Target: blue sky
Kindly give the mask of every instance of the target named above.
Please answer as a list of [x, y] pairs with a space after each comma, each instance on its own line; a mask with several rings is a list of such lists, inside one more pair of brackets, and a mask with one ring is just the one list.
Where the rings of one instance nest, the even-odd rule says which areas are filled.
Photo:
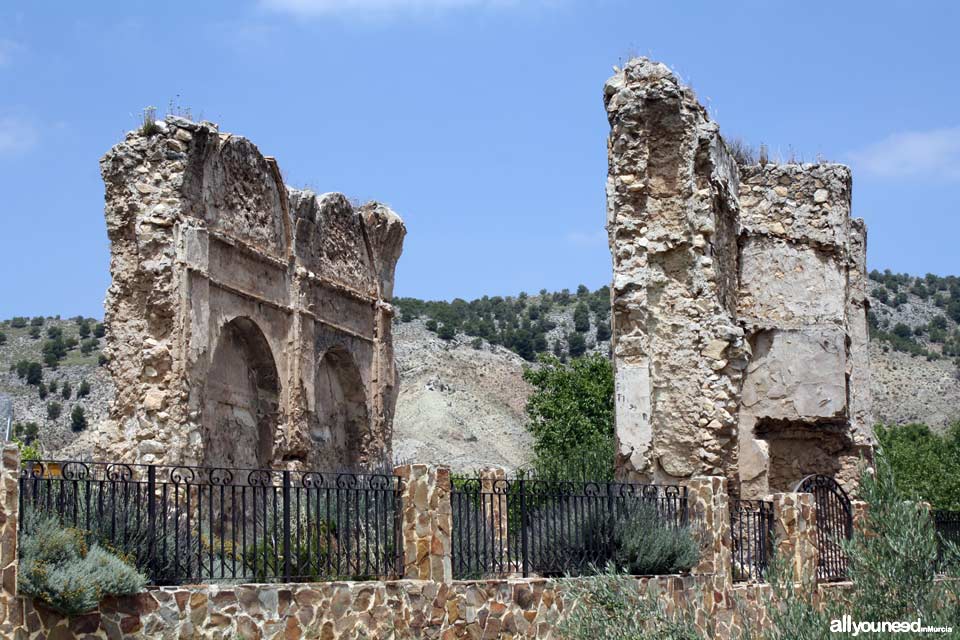
[[448, 298], [603, 285], [610, 279], [610, 260], [603, 233], [606, 122], [600, 95], [613, 64], [634, 53], [669, 63], [693, 87], [727, 135], [813, 160], [817, 155], [854, 165], [854, 212], [869, 222], [869, 266], [917, 273], [960, 274], [954, 249], [960, 230], [956, 204], [960, 178], [958, 2], [655, 2], [599, 0], [239, 0], [227, 2], [56, 2], [7, 0], [0, 7], [0, 210], [3, 222], [0, 267], [0, 316], [46, 314], [100, 316], [108, 278], [109, 251], [102, 214], [103, 190], [96, 162], [150, 104], [165, 112], [171, 101], [254, 141], [264, 153], [277, 156], [288, 184], [385, 201], [404, 217], [409, 231], [397, 278], [397, 295]]

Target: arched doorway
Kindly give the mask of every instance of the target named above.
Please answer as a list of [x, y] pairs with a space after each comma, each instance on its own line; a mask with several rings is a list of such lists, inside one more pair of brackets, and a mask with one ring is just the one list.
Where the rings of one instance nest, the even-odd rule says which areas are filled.
[[203, 416], [204, 464], [208, 466], [246, 468], [263, 468], [270, 466], [274, 436], [278, 420], [279, 382], [276, 365], [270, 348], [263, 334], [254, 322], [247, 318], [237, 318], [225, 325], [221, 330], [205, 385]]
[[353, 467], [359, 464], [363, 458], [362, 454], [370, 428], [366, 392], [359, 370], [348, 352], [342, 349], [331, 349], [325, 353], [318, 367], [316, 378], [316, 420], [310, 430], [311, 439], [317, 444], [311, 455], [311, 463], [324, 466]]
[[797, 486], [796, 492], [813, 494], [817, 512], [816, 517], [818, 557], [818, 580], [842, 580], [846, 578], [848, 561], [842, 541], [851, 539], [853, 528], [851, 500], [844, 489], [833, 478], [823, 475], [812, 475], [803, 479]]

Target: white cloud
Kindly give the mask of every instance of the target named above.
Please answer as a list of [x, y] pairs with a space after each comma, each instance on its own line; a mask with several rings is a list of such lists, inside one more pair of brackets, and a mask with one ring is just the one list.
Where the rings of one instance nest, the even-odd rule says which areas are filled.
[[598, 230], [586, 232], [582, 231], [572, 231], [566, 234], [566, 241], [570, 244], [582, 248], [590, 249], [607, 246], [608, 240], [606, 230], [600, 229]]
[[339, 14], [367, 15], [371, 14], [378, 15], [404, 13], [421, 13], [466, 8], [491, 8], [512, 6], [520, 4], [520, 0], [261, 0], [263, 5], [271, 9], [304, 17], [310, 17]]
[[28, 121], [12, 116], [0, 116], [0, 154], [7, 154], [27, 151], [33, 148], [38, 142], [38, 133], [36, 127]]
[[879, 177], [894, 178], [926, 177], [935, 179], [960, 180], [960, 126], [935, 130], [918, 132], [907, 132], [894, 134], [861, 150], [847, 154], [858, 169]]

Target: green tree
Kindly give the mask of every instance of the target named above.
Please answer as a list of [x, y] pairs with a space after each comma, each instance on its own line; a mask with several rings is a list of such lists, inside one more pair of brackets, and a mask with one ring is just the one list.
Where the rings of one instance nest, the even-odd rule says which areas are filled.
[[81, 339], [87, 339], [91, 334], [91, 328], [88, 322], [85, 320], [78, 325], [78, 334]]
[[39, 327], [43, 325], [44, 323], [44, 319], [42, 316], [32, 317], [30, 324], [34, 327]]
[[7, 341], [7, 337], [5, 333], [1, 331], [0, 332], [0, 345], [4, 345]]
[[90, 384], [86, 380], [82, 380], [77, 393], [77, 398], [83, 398], [89, 396], [91, 389]]
[[61, 327], [57, 326], [51, 326], [47, 328], [47, 337], [53, 340], [60, 338], [61, 340], [63, 337], [63, 331]]
[[891, 427], [877, 426], [876, 433], [884, 456], [893, 471], [898, 491], [910, 499], [928, 501], [935, 509], [960, 510], [960, 423], [954, 425], [943, 435], [935, 434], [924, 424], [911, 424]]
[[569, 355], [573, 358], [578, 358], [586, 353], [586, 341], [582, 333], [574, 333], [568, 336], [568, 349]]
[[523, 378], [534, 387], [525, 408], [529, 419], [527, 426], [534, 438], [535, 467], [549, 475], [556, 474], [586, 462], [593, 463], [593, 468], [584, 470], [584, 475], [592, 475], [599, 479], [612, 477], [613, 465], [613, 446], [614, 388], [612, 366], [608, 359], [598, 355], [592, 355], [564, 365], [554, 356], [541, 356], [540, 367], [524, 369]]
[[589, 309], [585, 302], [581, 301], [576, 305], [573, 316], [574, 327], [577, 332], [583, 333], [589, 331], [590, 326]]
[[87, 419], [83, 407], [77, 404], [71, 412], [71, 427], [74, 432], [80, 432], [87, 428]]
[[37, 387], [38, 391], [38, 395], [41, 400], [45, 400], [48, 395], [48, 391], [46, 385], [42, 382], [40, 382]]
[[32, 326], [29, 330], [29, 337], [34, 340], [39, 339], [41, 334], [40, 327]]
[[105, 335], [105, 325], [102, 323], [97, 323], [93, 331], [93, 336], [96, 338], [103, 338]]
[[64, 381], [61, 392], [61, 395], [64, 400], [70, 400], [72, 393], [72, 388], [69, 381]]
[[425, 324], [426, 329], [433, 332], [438, 332], [438, 324], [436, 320], [430, 319]]
[[611, 330], [609, 320], [604, 320], [597, 323], [596, 338], [597, 342], [608, 341], [611, 337]]
[[54, 401], [47, 404], [47, 413], [48, 419], [52, 420], [56, 420], [61, 415], [62, 409], [62, 405], [58, 402]]
[[90, 338], [82, 341], [80, 345], [80, 349], [82, 354], [87, 355], [93, 352], [98, 346], [98, 340], [94, 338]]
[[893, 334], [898, 337], [905, 339], [910, 339], [912, 336], [912, 331], [909, 326], [901, 322], [895, 325], [893, 329]]
[[26, 423], [16, 423], [14, 426], [14, 435], [23, 441], [27, 445], [31, 445], [37, 438], [39, 431], [39, 427], [36, 422], [28, 422]]
[[26, 317], [15, 317], [10, 320], [10, 326], [13, 328], [23, 328], [27, 326], [28, 321]]

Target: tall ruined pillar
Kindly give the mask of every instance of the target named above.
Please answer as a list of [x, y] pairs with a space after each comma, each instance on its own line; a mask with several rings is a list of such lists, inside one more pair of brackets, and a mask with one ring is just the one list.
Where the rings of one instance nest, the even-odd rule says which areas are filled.
[[869, 455], [871, 437], [866, 318], [865, 229], [862, 221], [850, 218], [852, 179], [849, 168], [835, 164], [771, 164], [742, 167], [740, 191], [741, 215], [739, 320], [746, 330], [754, 354], [744, 381], [740, 414], [740, 479], [744, 494], [759, 498], [770, 491], [791, 491], [804, 476], [817, 473], [833, 476], [850, 488], [855, 484], [859, 455]]
[[619, 449], [618, 469], [622, 477], [668, 481], [700, 475], [724, 475], [733, 480], [737, 453], [736, 412], [741, 376], [749, 355], [741, 329], [734, 320], [737, 292], [738, 170], [712, 122], [689, 88], [684, 87], [665, 65], [635, 58], [606, 83], [605, 102], [610, 124], [607, 227], [613, 256], [612, 319], [616, 393], [616, 427]]
[[833, 164], [771, 164], [739, 166], [696, 96], [662, 64], [634, 58], [606, 82], [604, 97], [611, 130], [608, 144], [607, 227], [613, 260], [612, 318], [619, 476], [681, 482], [701, 474], [727, 477], [732, 495], [760, 497], [772, 491], [790, 491], [807, 474], [831, 475], [850, 488], [855, 483], [856, 459], [871, 452], [865, 280], [866, 230], [862, 221], [850, 218], [851, 180], [849, 168]]

